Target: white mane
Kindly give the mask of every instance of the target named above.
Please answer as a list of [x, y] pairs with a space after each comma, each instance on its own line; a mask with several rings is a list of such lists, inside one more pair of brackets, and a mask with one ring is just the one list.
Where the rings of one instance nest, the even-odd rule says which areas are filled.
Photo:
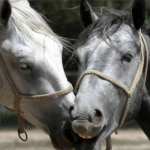
[[33, 37], [31, 33], [34, 31], [38, 33], [43, 34], [46, 36], [52, 36], [56, 39], [62, 44], [67, 47], [68, 43], [66, 40], [61, 37], [57, 36], [51, 29], [40, 14], [36, 12], [33, 8], [31, 8], [29, 3], [28, 0], [9, 0], [11, 4], [12, 8], [12, 14], [11, 16], [12, 20], [15, 24], [30, 41], [35, 43], [36, 40]]

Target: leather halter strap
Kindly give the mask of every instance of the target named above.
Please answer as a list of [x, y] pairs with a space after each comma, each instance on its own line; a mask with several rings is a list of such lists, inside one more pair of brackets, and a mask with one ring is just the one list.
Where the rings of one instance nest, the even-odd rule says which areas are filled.
[[[127, 100], [126, 103], [122, 116], [120, 123], [118, 128], [121, 128], [123, 124], [124, 123], [128, 113], [130, 107], [132, 96], [136, 87], [138, 84], [142, 75], [142, 74], [144, 70], [144, 86], [145, 84], [147, 75], [148, 65], [148, 50], [146, 42], [143, 35], [141, 33], [141, 60], [134, 79], [130, 89], [129, 89], [122, 83], [113, 78], [108, 76], [103, 73], [96, 70], [86, 70], [80, 77], [78, 81], [76, 86], [76, 90], [78, 90], [81, 83], [85, 75], [93, 74], [98, 76], [99, 77], [112, 83], [120, 88], [124, 91], [127, 96]], [[107, 149], [108, 150], [112, 150], [111, 145], [110, 143], [111, 139], [109, 136], [106, 143], [109, 143]], [[144, 48], [145, 46], [145, 52], [146, 50], [145, 54], [145, 58], [144, 55]], [[145, 71], [144, 68], [144, 64], [145, 66]]]
[[[20, 103], [22, 99], [35, 100], [35, 101], [45, 99], [51, 100], [49, 99], [55, 99], [57, 98], [65, 95], [68, 94], [73, 91], [73, 87], [72, 87], [71, 83], [69, 83], [69, 87], [68, 87], [65, 89], [63, 89], [59, 91], [49, 94], [45, 94], [41, 95], [30, 96], [22, 95], [18, 94], [15, 86], [8, 71], [2, 56], [0, 53], [0, 66], [3, 72], [7, 82], [8, 82], [8, 84], [13, 92], [15, 98], [14, 105], [14, 109], [16, 110], [12, 110], [6, 107], [6, 106], [4, 107], [10, 111], [16, 112], [17, 113], [18, 121], [18, 134], [20, 138], [22, 141], [26, 141], [28, 138], [27, 134], [24, 129], [24, 118], [21, 116], [20, 111]], [[23, 132], [25, 135], [25, 139], [22, 138], [21, 135]]]

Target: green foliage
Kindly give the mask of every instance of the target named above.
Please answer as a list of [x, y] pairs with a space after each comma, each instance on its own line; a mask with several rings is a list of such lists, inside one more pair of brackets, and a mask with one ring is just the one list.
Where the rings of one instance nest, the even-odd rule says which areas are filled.
[[[79, 11], [80, 0], [34, 0], [30, 1], [31, 6], [39, 12], [40, 12], [48, 18], [51, 22], [49, 22], [50, 27], [54, 30], [54, 32], [61, 36], [67, 37], [68, 38], [75, 39], [77, 38], [79, 33], [83, 30], [80, 20], [80, 16]], [[124, 10], [130, 11], [130, 9], [132, 5], [133, 0], [132, 1], [130, 0], [88, 0], [88, 1], [93, 8], [95, 8], [106, 7], [115, 9]], [[150, 1], [147, 0], [147, 7], [148, 15], [150, 12]]]
[[31, 1], [31, 6], [40, 12], [47, 17], [49, 21], [50, 20], [49, 24], [50, 26], [54, 31], [56, 33], [61, 36], [73, 39], [73, 38], [77, 38], [77, 34], [76, 31], [79, 33], [81, 30], [81, 26], [79, 18], [79, 12], [78, 8], [79, 4], [79, 1], [63, 0], [51, 0], [53, 1], [47, 0], [39, 0], [37, 1]]
[[133, 120], [132, 121], [125, 123], [122, 128], [126, 129], [127, 128], [139, 128], [139, 125], [135, 122], [137, 121]]

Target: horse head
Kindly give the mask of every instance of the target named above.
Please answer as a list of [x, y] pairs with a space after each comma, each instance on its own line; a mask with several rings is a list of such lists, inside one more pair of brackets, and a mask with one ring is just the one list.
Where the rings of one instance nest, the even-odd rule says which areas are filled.
[[[56, 149], [72, 149], [73, 145], [73, 141], [71, 141], [72, 133], [71, 125], [69, 119], [69, 115], [68, 111], [70, 107], [74, 102], [74, 94], [70, 91], [72, 91], [72, 86], [69, 92], [66, 89], [70, 86], [65, 75], [62, 63], [62, 55], [63, 45], [66, 45], [66, 41], [55, 34], [48, 26], [42, 17], [34, 10], [30, 6], [29, 2], [26, 0], [2, 0], [0, 4], [0, 61], [1, 59], [0, 66], [0, 100], [1, 104], [10, 109], [13, 110], [15, 109], [16, 98], [19, 98], [19, 102], [17, 102], [17, 107], [19, 110], [19, 115], [37, 127], [41, 129], [50, 136], [53, 144]], [[56, 95], [52, 97], [51, 93], [56, 93]], [[63, 95], [59, 93], [63, 91]]]
[[[145, 1], [137, 0], [134, 1], [130, 13], [102, 8], [100, 13], [95, 13], [86, 0], [81, 0], [81, 8], [80, 6], [81, 17], [85, 30], [80, 34], [75, 53], [75, 56], [78, 61], [80, 74], [81, 76], [77, 85], [78, 92], [75, 100], [75, 104], [70, 109], [73, 130], [80, 136], [82, 141], [78, 147], [80, 149], [95, 149], [93, 150], [101, 149], [101, 145], [102, 141], [112, 134], [124, 121], [128, 121], [134, 118], [138, 113], [141, 107], [143, 92], [144, 78], [144, 65], [137, 82], [132, 94], [129, 92], [134, 83], [137, 78], [137, 73], [140, 67], [142, 53], [146, 53], [140, 50], [146, 48], [146, 43], [144, 47], [143, 45], [141, 33], [141, 29], [145, 22], [146, 16], [146, 7]], [[126, 117], [124, 113], [128, 106], [127, 107], [128, 100], [132, 101]], [[122, 123], [121, 122], [124, 115], [125, 117]]]

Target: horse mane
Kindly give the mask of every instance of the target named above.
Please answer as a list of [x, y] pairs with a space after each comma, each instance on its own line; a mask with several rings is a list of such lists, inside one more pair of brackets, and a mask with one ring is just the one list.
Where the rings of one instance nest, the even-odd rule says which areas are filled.
[[146, 21], [142, 28], [142, 33], [144, 33], [148, 35], [150, 38], [150, 24]]
[[[124, 24], [128, 25], [129, 26], [133, 29], [133, 32], [137, 32], [136, 31], [131, 25], [131, 22], [130, 13], [125, 11], [116, 10], [105, 8], [107, 7], [104, 7], [100, 8], [100, 11], [95, 11], [96, 15], [100, 18], [98, 20], [87, 27], [79, 36], [79, 38], [76, 44], [76, 47], [78, 47], [84, 44], [85, 44], [86, 40], [95, 33], [104, 40], [106, 41], [107, 38], [119, 30], [120, 27]], [[150, 25], [147, 23], [145, 23], [142, 28], [142, 32], [150, 36]]]
[[35, 42], [39, 43], [38, 39], [33, 39], [37, 37], [33, 37], [32, 32], [33, 31], [37, 33], [44, 34], [44, 35], [49, 37], [53, 37], [53, 39], [57, 40], [65, 47], [70, 47], [69, 42], [65, 39], [56, 35], [48, 25], [44, 19], [43, 18], [44, 16], [35, 11], [33, 8], [31, 8], [29, 3], [28, 0], [9, 0], [11, 4], [12, 8], [12, 12], [11, 19], [12, 23], [20, 29], [25, 36], [30, 41], [35, 43]]

